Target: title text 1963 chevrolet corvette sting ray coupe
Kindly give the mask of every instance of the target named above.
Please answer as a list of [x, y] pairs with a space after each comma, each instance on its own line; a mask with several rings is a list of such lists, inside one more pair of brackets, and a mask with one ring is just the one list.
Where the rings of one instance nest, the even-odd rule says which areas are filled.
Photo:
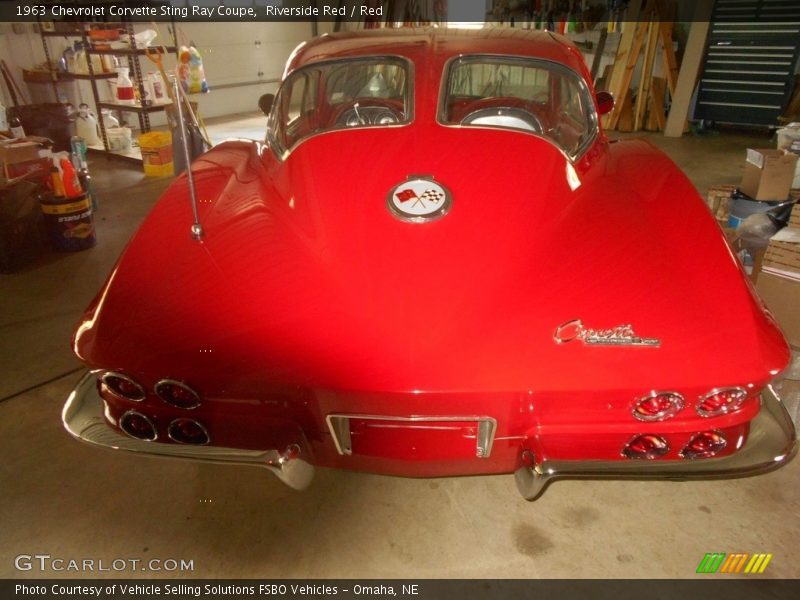
[[[432, 29], [332, 34], [302, 45], [291, 55], [278, 96], [261, 98], [268, 115], [266, 143], [236, 140], [216, 146], [173, 183], [139, 230], [75, 331], [74, 351], [91, 369], [67, 400], [63, 416], [68, 431], [88, 443], [146, 454], [265, 466], [295, 489], [309, 484], [315, 466], [421, 477], [513, 473], [524, 497], [534, 499], [553, 477], [707, 478], [754, 474], [787, 462], [795, 452], [795, 427], [770, 385], [789, 362], [789, 348], [769, 313], [765, 311], [691, 182], [664, 155], [643, 141], [608, 142], [598, 118], [614, 104], [609, 94], [595, 93], [582, 56], [566, 39], [550, 33], [508, 30], [462, 31]], [[189, 193], [196, 188], [196, 221]]]

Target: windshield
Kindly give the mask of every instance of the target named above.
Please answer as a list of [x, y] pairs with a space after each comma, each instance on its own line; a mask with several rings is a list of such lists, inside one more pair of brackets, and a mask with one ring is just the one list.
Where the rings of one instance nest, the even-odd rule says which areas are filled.
[[276, 107], [271, 113], [268, 133], [270, 141], [279, 152], [290, 150], [300, 141], [312, 135], [336, 129], [407, 124], [411, 119], [410, 77], [408, 62], [400, 58], [376, 58], [342, 60], [311, 65], [295, 72], [285, 80], [276, 99]]
[[448, 71], [440, 119], [447, 124], [506, 128], [523, 131], [548, 138], [572, 158], [578, 155], [597, 131], [596, 116], [589, 92], [581, 77], [570, 69], [556, 63], [533, 59], [481, 56], [460, 58], [452, 63]]

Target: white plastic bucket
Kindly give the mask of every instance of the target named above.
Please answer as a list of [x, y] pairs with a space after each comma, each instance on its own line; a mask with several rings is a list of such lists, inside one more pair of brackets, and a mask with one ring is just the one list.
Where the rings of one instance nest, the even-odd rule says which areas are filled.
[[109, 145], [109, 150], [116, 152], [127, 152], [131, 150], [132, 142], [131, 129], [127, 127], [116, 127], [114, 128], [107, 128], [106, 133]]

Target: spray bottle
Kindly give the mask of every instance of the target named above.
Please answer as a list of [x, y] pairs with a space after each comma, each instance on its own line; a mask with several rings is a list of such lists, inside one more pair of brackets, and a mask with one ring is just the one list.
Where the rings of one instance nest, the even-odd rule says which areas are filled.
[[52, 155], [52, 165], [50, 169], [50, 174], [53, 193], [54, 197], [59, 198], [62, 198], [66, 196], [61, 172], [60, 171], [58, 163], [57, 155]]
[[93, 211], [96, 211], [98, 207], [97, 201], [92, 187], [91, 178], [88, 168], [86, 140], [78, 136], [71, 137], [71, 147], [73, 158], [73, 164], [77, 172], [80, 185], [91, 202]]
[[64, 190], [66, 198], [73, 198], [82, 195], [83, 191], [76, 171], [69, 157], [69, 153], [59, 153], [59, 160], [62, 176]]

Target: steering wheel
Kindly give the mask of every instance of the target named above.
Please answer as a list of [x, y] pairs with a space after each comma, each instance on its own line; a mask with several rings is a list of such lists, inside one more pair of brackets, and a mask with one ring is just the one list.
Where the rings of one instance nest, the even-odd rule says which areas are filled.
[[367, 100], [369, 104], [365, 105], [361, 102], [355, 102], [351, 108], [346, 109], [340, 113], [336, 120], [336, 125], [342, 127], [353, 127], [371, 125], [390, 125], [400, 123], [402, 119], [401, 115], [391, 106], [387, 103], [378, 103], [373, 100]]
[[466, 125], [482, 125], [511, 128], [526, 130], [538, 134], [543, 134], [544, 129], [540, 120], [532, 113], [522, 108], [502, 107], [489, 107], [473, 111], [468, 114], [462, 119], [461, 124]]

